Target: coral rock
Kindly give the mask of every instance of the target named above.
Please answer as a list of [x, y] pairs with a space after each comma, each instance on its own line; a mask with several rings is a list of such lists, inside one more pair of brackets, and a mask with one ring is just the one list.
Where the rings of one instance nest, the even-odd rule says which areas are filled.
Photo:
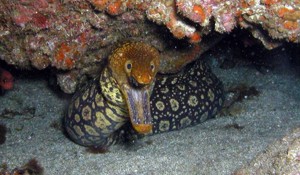
[[[229, 33], [235, 28], [242, 28], [247, 30], [267, 48], [272, 49], [279, 46], [284, 41], [300, 43], [300, 1], [290, 1], [268, 0], [257, 1], [251, 0], [136, 0], [88, 0], [84, 1], [72, 0], [65, 1], [53, 0], [28, 0], [24, 1], [10, 0], [1, 0], [0, 5], [0, 58], [9, 64], [25, 69], [53, 67], [57, 69], [62, 69], [66, 71], [79, 70], [78, 77], [93, 72], [90, 68], [106, 59], [113, 45], [123, 40], [131, 38], [150, 43], [163, 43], [154, 46], [163, 53], [172, 53], [167, 50], [170, 37], [161, 29], [165, 28], [174, 38], [185, 39], [191, 43], [200, 43], [200, 47], [206, 44], [204, 38], [213, 33]], [[178, 63], [185, 65], [184, 58], [178, 62], [170, 63], [171, 67], [177, 67]]]

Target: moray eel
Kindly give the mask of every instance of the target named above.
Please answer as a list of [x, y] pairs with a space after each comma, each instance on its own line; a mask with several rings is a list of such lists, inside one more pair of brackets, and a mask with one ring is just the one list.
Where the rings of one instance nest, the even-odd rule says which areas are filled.
[[202, 61], [197, 61], [185, 67], [180, 73], [169, 75], [156, 75], [158, 71], [160, 63], [160, 57], [158, 51], [153, 47], [147, 44], [140, 42], [129, 42], [114, 50], [108, 59], [108, 65], [104, 68], [99, 77], [90, 82], [87, 86], [74, 95], [69, 106], [68, 112], [64, 121], [67, 132], [73, 141], [81, 145], [85, 146], [106, 147], [119, 141], [127, 134], [147, 135], [180, 129], [200, 123], [215, 115], [221, 108], [223, 101], [223, 85]]

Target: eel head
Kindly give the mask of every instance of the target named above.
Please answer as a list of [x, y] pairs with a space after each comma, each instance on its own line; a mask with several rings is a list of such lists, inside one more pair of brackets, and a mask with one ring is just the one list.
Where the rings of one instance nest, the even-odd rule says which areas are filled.
[[113, 51], [109, 58], [108, 67], [113, 77], [116, 81], [125, 99], [128, 109], [130, 120], [133, 127], [138, 133], [144, 134], [148, 133], [152, 131], [152, 119], [150, 109], [150, 99], [151, 87], [153, 87], [160, 63], [160, 59], [159, 52], [153, 47], [147, 44], [140, 42], [129, 42], [122, 45]]

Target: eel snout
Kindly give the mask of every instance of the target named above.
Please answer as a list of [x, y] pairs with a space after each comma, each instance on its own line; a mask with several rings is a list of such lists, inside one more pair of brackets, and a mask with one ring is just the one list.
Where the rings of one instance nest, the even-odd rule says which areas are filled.
[[134, 88], [142, 88], [148, 85], [149, 83], [140, 82], [136, 80], [137, 79], [132, 76], [130, 76], [128, 82], [129, 80], [130, 85]]

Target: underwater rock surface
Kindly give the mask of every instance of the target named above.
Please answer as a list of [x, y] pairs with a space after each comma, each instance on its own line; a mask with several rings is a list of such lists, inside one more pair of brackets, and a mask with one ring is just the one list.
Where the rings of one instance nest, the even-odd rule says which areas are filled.
[[[185, 39], [192, 43], [200, 43], [200, 54], [203, 53], [207, 44], [204, 40], [207, 36], [213, 40], [217, 40], [217, 36], [209, 36], [213, 33], [227, 34], [231, 32], [236, 28], [241, 28], [247, 30], [255, 38], [260, 41], [266, 48], [271, 49], [278, 47], [284, 41], [299, 43], [300, 39], [300, 1], [286, 1], [264, 0], [259, 1], [247, 0], [227, 0], [223, 1], [209, 0], [117, 0], [110, 1], [104, 0], [87, 0], [83, 1], [71, 0], [67, 1], [53, 0], [28, 0], [24, 1], [12, 0], [2, 0], [0, 4], [0, 59], [21, 69], [40, 69], [53, 68], [57, 77], [58, 83], [66, 93], [73, 93], [77, 85], [85, 75], [90, 76], [96, 74], [102, 61], [107, 58], [112, 46], [119, 42], [129, 38], [134, 38], [153, 45], [168, 57], [173, 56], [174, 48], [169, 52], [169, 47], [175, 47], [168, 44], [170, 38]], [[183, 59], [179, 62], [183, 64], [187, 61]]]

